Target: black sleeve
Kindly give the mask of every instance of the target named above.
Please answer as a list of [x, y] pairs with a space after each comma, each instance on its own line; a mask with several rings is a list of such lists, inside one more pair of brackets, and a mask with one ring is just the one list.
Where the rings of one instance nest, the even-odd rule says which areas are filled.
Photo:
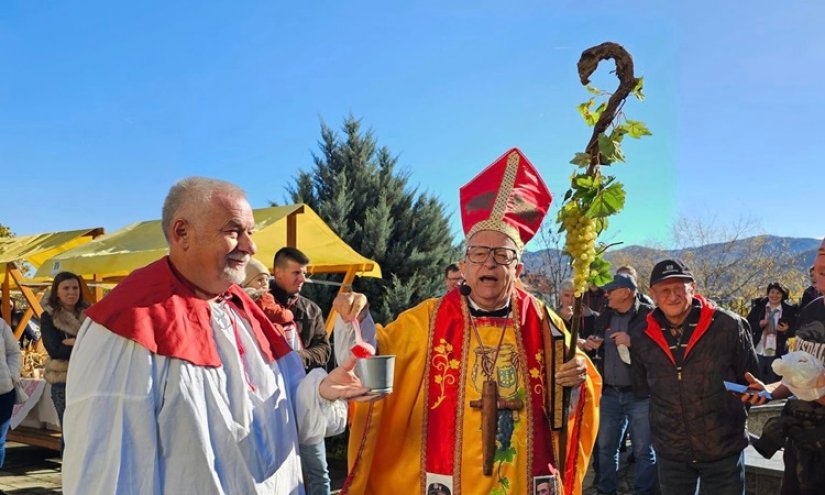
[[579, 336], [579, 338], [585, 339], [589, 336], [594, 334], [595, 322], [599, 314], [594, 312], [592, 314], [587, 316], [582, 319], [583, 323]]
[[800, 311], [809, 303], [814, 300], [817, 296], [816, 295], [816, 289], [812, 287], [808, 287], [803, 293], [799, 306]]
[[302, 332], [306, 336], [304, 339], [304, 349], [298, 352], [303, 361], [306, 369], [310, 369], [318, 367], [325, 367], [329, 359], [331, 352], [331, 348], [326, 331], [325, 324], [320, 307], [313, 303], [307, 305], [307, 320], [303, 323], [309, 327]]
[[[639, 331], [631, 335], [631, 345], [630, 349], [631, 361], [630, 369], [631, 373], [631, 383], [633, 388], [634, 394], [637, 398], [644, 398], [649, 397], [650, 393], [647, 379], [646, 366], [644, 362], [642, 353], [639, 349], [641, 345], [640, 339], [645, 337], [642, 335], [647, 326], [641, 326]], [[634, 345], [634, 340], [637, 340], [638, 345]]]
[[732, 316], [735, 320], [737, 337], [736, 347], [736, 353], [734, 361], [736, 378], [737, 382], [745, 384], [746, 382], [744, 376], [747, 371], [757, 378], [758, 363], [753, 343], [751, 330], [748, 321], [737, 316]]
[[795, 333], [798, 327], [800, 310], [800, 307], [794, 304], [783, 303], [783, 307], [782, 320], [788, 323], [789, 329], [786, 333], [787, 338], [795, 337]]
[[763, 319], [765, 310], [763, 305], [757, 304], [753, 304], [747, 316], [746, 321], [749, 327], [750, 333], [751, 331], [752, 340], [756, 337], [755, 333], [758, 331], [759, 335], [761, 335], [761, 328], [758, 323]]
[[51, 315], [44, 311], [41, 317], [41, 335], [44, 346], [49, 356], [54, 359], [58, 359], [69, 360], [73, 347], [63, 344], [62, 341], [67, 338], [66, 334], [55, 327]]

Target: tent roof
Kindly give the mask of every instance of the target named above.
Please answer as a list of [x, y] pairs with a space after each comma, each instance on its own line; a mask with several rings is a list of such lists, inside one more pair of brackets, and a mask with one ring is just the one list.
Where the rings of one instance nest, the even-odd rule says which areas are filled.
[[41, 266], [43, 262], [56, 255], [80, 245], [90, 242], [94, 236], [103, 234], [103, 228], [91, 228], [88, 229], [37, 234], [0, 239], [0, 263], [6, 263], [24, 260], [37, 268]]
[[[254, 209], [253, 213], [256, 223], [253, 239], [257, 246], [256, 258], [270, 267], [276, 250], [287, 245], [287, 230], [288, 216], [295, 212], [296, 236], [296, 247], [305, 253], [311, 260], [308, 270], [312, 273], [342, 273], [354, 266], [360, 276], [381, 277], [381, 271], [377, 263], [357, 253], [330, 229], [317, 214], [306, 205], [298, 205]], [[166, 255], [169, 251], [158, 219], [131, 224], [111, 234], [53, 257], [38, 270], [37, 277], [53, 276], [61, 271], [68, 271], [88, 277], [95, 274], [104, 279], [119, 278]]]

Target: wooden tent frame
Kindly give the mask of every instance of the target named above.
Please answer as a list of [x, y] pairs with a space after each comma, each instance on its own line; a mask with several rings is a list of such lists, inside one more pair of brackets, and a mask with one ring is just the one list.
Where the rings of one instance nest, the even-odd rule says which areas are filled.
[[[12, 322], [11, 305], [11, 292], [13, 288], [20, 291], [28, 305], [27, 309], [16, 327], [12, 329], [15, 336], [18, 341], [33, 315], [40, 319], [43, 311], [40, 301], [43, 291], [38, 295], [27, 286], [22, 272], [15, 261], [10, 261], [3, 264], [2, 299], [0, 303], [0, 312], [3, 318], [10, 327]], [[91, 301], [97, 301], [90, 296], [100, 292], [98, 288], [92, 293], [85, 281], [81, 279], [81, 284], [84, 295]], [[104, 228], [93, 228], [80, 237], [90, 237], [94, 239], [104, 234]], [[37, 345], [42, 346], [42, 341]]]
[[[16, 327], [12, 328], [16, 340], [20, 339], [26, 327], [33, 316], [41, 317], [43, 310], [40, 300], [45, 291], [45, 288], [36, 293], [27, 285], [23, 275], [16, 261], [7, 261], [1, 265], [3, 270], [2, 293], [0, 300], [0, 312], [3, 318], [10, 327], [12, 322], [11, 301], [11, 292], [13, 288], [20, 291], [28, 306]], [[54, 450], [59, 452], [61, 448], [61, 433], [49, 430], [19, 426], [15, 429], [7, 432], [7, 439], [12, 441]], [[85, 296], [91, 301], [103, 294], [97, 287], [94, 292], [90, 292], [88, 285], [81, 276], [81, 286]], [[104, 234], [104, 228], [93, 228], [80, 237], [90, 237], [94, 239]], [[42, 350], [43, 346], [42, 338], [37, 345], [38, 350]]]

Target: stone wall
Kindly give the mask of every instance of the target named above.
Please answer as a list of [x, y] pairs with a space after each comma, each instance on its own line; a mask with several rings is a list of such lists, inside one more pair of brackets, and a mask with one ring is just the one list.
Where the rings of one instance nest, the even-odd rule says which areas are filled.
[[[746, 495], [774, 495], [779, 494], [784, 466], [782, 459], [782, 450], [778, 451], [771, 459], [766, 459], [753, 448], [749, 446], [745, 452], [746, 476]], [[779, 415], [784, 405], [784, 401], [776, 401], [760, 406], [754, 406], [749, 410], [748, 429], [751, 435], [760, 436], [765, 422], [770, 418]]]

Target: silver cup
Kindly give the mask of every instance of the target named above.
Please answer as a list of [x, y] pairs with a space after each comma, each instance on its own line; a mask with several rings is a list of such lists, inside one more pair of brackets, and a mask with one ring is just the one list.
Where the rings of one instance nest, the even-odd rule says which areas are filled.
[[355, 373], [361, 381], [364, 386], [370, 389], [370, 394], [388, 394], [392, 392], [393, 387], [394, 373], [395, 355], [380, 355], [367, 358], [358, 359], [356, 363]]

